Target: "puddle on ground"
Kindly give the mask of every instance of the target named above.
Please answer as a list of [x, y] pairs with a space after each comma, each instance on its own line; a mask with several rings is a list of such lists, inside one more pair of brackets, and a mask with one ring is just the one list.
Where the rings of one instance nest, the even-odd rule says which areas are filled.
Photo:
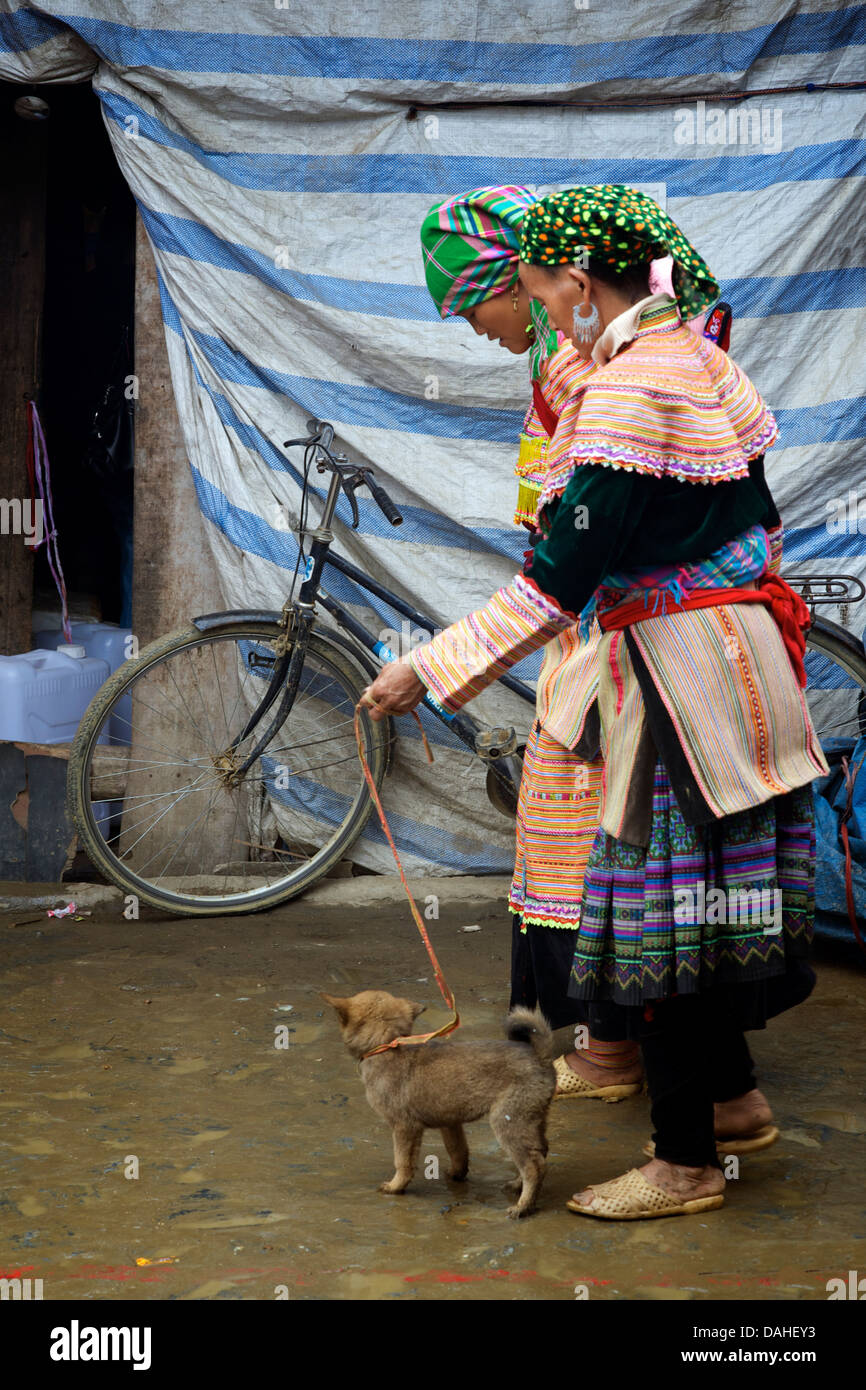
[[11, 1152], [23, 1155], [48, 1155], [56, 1152], [55, 1146], [47, 1140], [34, 1138], [19, 1144], [10, 1144], [6, 1146]]
[[781, 1140], [795, 1143], [807, 1148], [820, 1149], [822, 1146], [820, 1140], [811, 1135], [805, 1130], [786, 1129], [780, 1131], [780, 1136]]
[[49, 1209], [37, 1198], [33, 1196], [19, 1199], [16, 1204], [21, 1214], [26, 1217], [31, 1217], [43, 1214]]
[[174, 1224], [176, 1229], [218, 1230], [254, 1226], [258, 1227], [276, 1224], [288, 1220], [288, 1214], [274, 1213], [240, 1216], [225, 1215], [203, 1220], [189, 1220], [185, 1217], [180, 1217]]
[[824, 1126], [844, 1133], [861, 1134], [866, 1133], [866, 1116], [861, 1113], [832, 1109], [821, 1109], [803, 1113], [803, 1118], [813, 1124]]
[[224, 1072], [217, 1073], [214, 1079], [218, 1082], [238, 1082], [246, 1080], [255, 1075], [272, 1070], [272, 1063], [254, 1063]]

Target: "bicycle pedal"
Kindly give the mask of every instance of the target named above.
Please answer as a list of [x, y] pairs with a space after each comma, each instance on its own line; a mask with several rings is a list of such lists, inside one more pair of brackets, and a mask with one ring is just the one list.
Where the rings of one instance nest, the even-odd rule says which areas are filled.
[[512, 727], [500, 727], [489, 730], [481, 731], [475, 735], [475, 750], [477, 755], [485, 761], [493, 761], [512, 755], [517, 749], [517, 737], [516, 730]]

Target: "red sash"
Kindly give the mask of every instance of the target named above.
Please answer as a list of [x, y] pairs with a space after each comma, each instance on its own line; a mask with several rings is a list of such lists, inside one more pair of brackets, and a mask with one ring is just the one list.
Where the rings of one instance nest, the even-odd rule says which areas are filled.
[[[760, 602], [769, 607], [781, 633], [801, 688], [805, 688], [807, 681], [804, 663], [805, 635], [811, 622], [809, 609], [798, 594], [778, 575], [767, 572], [759, 581], [760, 587], [755, 589], [734, 588], [705, 590], [696, 592], [679, 603], [673, 601], [665, 603], [664, 614], [743, 602]], [[603, 630], [619, 630], [661, 614], [655, 613], [640, 599], [616, 605], [605, 611], [599, 610], [596, 615]]]

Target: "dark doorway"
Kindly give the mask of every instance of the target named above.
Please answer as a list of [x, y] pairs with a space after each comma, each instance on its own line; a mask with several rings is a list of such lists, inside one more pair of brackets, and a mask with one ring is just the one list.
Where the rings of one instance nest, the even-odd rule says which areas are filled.
[[[135, 244], [135, 203], [116, 163], [91, 85], [16, 87], [4, 84], [8, 102], [28, 92], [44, 100], [49, 109], [40, 133], [45, 142], [46, 207], [45, 228], [45, 281], [39, 407], [48, 446], [58, 544], [67, 586], [82, 614], [128, 626], [131, 612], [133, 460], [131, 389], [124, 384], [133, 371]], [[34, 608], [58, 606], [44, 545], [37, 551], [34, 579]]]

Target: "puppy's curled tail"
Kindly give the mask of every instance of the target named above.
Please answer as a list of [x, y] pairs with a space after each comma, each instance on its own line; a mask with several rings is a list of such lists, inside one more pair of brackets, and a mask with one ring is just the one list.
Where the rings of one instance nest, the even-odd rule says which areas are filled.
[[549, 1024], [539, 1009], [532, 1010], [524, 1006], [518, 1006], [510, 1010], [506, 1020], [506, 1035], [509, 1040], [528, 1044], [541, 1060], [550, 1060], [553, 1055], [553, 1034]]

